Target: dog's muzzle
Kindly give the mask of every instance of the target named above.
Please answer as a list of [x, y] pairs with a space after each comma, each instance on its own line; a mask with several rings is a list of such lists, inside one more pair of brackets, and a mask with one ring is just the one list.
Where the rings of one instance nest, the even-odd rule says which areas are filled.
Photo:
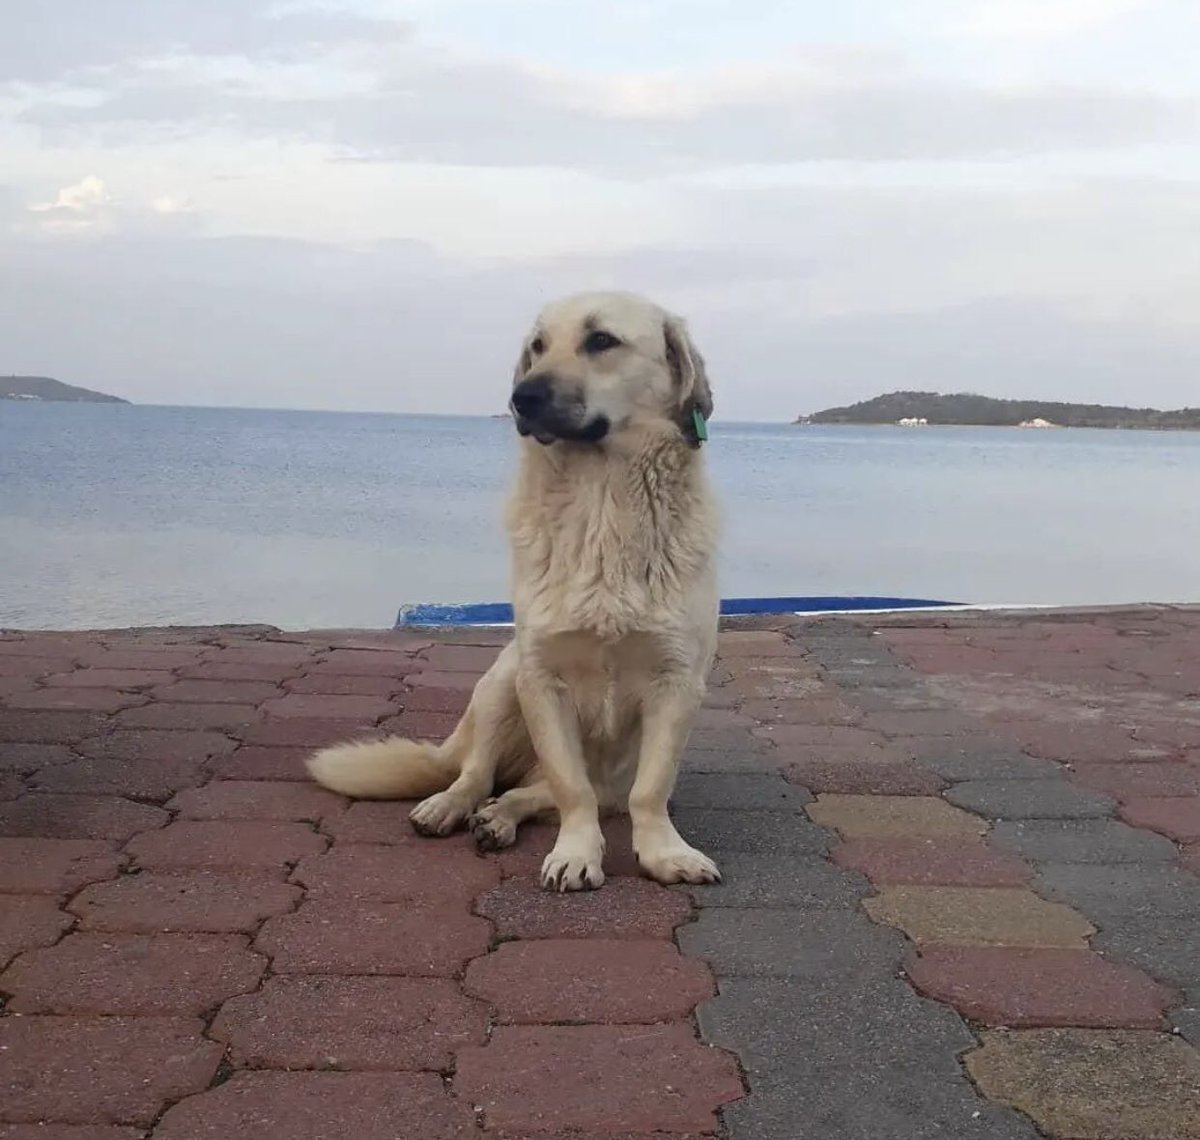
[[601, 441], [608, 433], [610, 428], [609, 418], [601, 415], [583, 424], [556, 400], [553, 385], [546, 376], [537, 376], [522, 381], [514, 388], [510, 401], [518, 433], [523, 436], [532, 436], [541, 445], [548, 445], [558, 440], [594, 443]]

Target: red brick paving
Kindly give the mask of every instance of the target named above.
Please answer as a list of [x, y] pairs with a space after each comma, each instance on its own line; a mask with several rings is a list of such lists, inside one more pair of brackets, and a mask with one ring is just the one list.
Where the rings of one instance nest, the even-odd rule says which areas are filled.
[[256, 932], [266, 919], [292, 910], [303, 893], [299, 889], [265, 873], [242, 872], [229, 874], [206, 872], [159, 874], [146, 872], [87, 887], [68, 904], [68, 909], [79, 917], [81, 928], [118, 932]]
[[211, 1083], [221, 1059], [223, 1047], [202, 1037], [203, 1021], [190, 1018], [84, 1018], [37, 1016], [0, 1017], [0, 1117], [9, 1123], [47, 1120], [59, 1123], [149, 1124], [166, 1103], [201, 1091]]
[[483, 1045], [487, 1039], [488, 1009], [483, 1003], [464, 996], [458, 984], [445, 979], [400, 977], [277, 976], [268, 980], [259, 991], [225, 1001], [209, 1035], [230, 1045], [233, 1064], [252, 1068], [376, 1070], [449, 1070], [458, 1051], [469, 1045]]
[[324, 851], [328, 841], [304, 824], [274, 820], [245, 821], [181, 819], [160, 830], [137, 835], [125, 847], [139, 868], [157, 871], [207, 870], [211, 871], [285, 867], [306, 856]]
[[487, 1046], [460, 1051], [454, 1089], [481, 1107], [489, 1124], [495, 1128], [524, 1129], [586, 1128], [601, 1120], [614, 1131], [709, 1131], [714, 1127], [716, 1109], [742, 1095], [741, 1079], [732, 1057], [698, 1043], [693, 1027], [685, 1022], [644, 1026], [498, 1026]]
[[289, 1140], [325, 1140], [342, 1136], [356, 1140], [396, 1140], [401, 1137], [423, 1140], [482, 1140], [470, 1109], [451, 1097], [436, 1074], [297, 1072], [238, 1072], [231, 1080], [200, 1095], [184, 1100], [170, 1108], [154, 1131], [154, 1140], [231, 1140], [235, 1138], [285, 1138]]
[[1031, 1027], [1159, 1028], [1166, 1008], [1177, 1001], [1179, 996], [1131, 967], [1116, 964], [1085, 950], [1034, 949], [979, 947], [926, 947], [906, 964], [908, 976], [921, 993], [954, 1006], [963, 1016], [990, 1026]]
[[5, 963], [23, 951], [53, 944], [71, 925], [71, 917], [63, 912], [55, 899], [31, 895], [0, 895], [0, 963]]
[[176, 795], [166, 806], [185, 819], [210, 820], [250, 820], [319, 821], [331, 815], [340, 814], [346, 807], [346, 800], [311, 783], [272, 781], [219, 780], [200, 788], [190, 787]]
[[449, 977], [458, 975], [470, 959], [487, 952], [491, 933], [485, 920], [466, 914], [461, 902], [451, 902], [439, 908], [414, 908], [406, 904], [366, 902], [360, 904], [314, 899], [303, 904], [297, 912], [270, 919], [262, 928], [254, 946], [271, 957], [276, 973], [359, 975], [396, 975], [420, 977]]
[[676, 927], [688, 917], [691, 907], [684, 895], [665, 892], [645, 880], [620, 878], [607, 882], [603, 890], [575, 895], [549, 893], [541, 890], [534, 875], [508, 879], [480, 898], [476, 905], [476, 912], [493, 921], [498, 936], [509, 938], [670, 938]]
[[[302, 762], [310, 749], [374, 731], [447, 736], [504, 637], [474, 630], [435, 643], [385, 634], [316, 634], [276, 640], [246, 633], [149, 631], [137, 634], [0, 636], [0, 776], [0, 892], [0, 988], [9, 998], [0, 1026], [0, 1140], [133, 1140], [165, 1110], [153, 1140], [198, 1140], [239, 1135], [454, 1140], [709, 1140], [719, 1106], [744, 1092], [734, 1058], [698, 1043], [690, 1014], [715, 988], [706, 965], [679, 955], [672, 937], [693, 912], [688, 896], [634, 877], [627, 821], [608, 822], [610, 879], [602, 891], [567, 897], [541, 892], [535, 878], [553, 828], [530, 825], [514, 850], [480, 858], [462, 836], [438, 842], [415, 837], [403, 803], [347, 803], [310, 785]], [[1127, 822], [1187, 843], [1180, 863], [1200, 872], [1200, 716], [1179, 702], [1200, 691], [1198, 619], [1148, 643], [1137, 617], [883, 630], [885, 640], [956, 699], [954, 709], [909, 711], [830, 684], [798, 644], [769, 629], [728, 631], [691, 748], [746, 756], [746, 770], [785, 768], [790, 779], [818, 793], [937, 796], [946, 783], [919, 758], [999, 744], [1070, 765], [1077, 784], [1114, 795]], [[1134, 969], [1088, 951], [930, 946], [907, 967], [917, 988], [989, 1026], [1158, 1027], [1174, 996]], [[830, 857], [882, 887], [1018, 887], [1029, 882], [1030, 867], [983, 842], [902, 838], [841, 842]]]
[[202, 934], [118, 934], [81, 931], [67, 936], [52, 947], [25, 953], [0, 976], [0, 990], [10, 994], [9, 1011], [16, 1013], [99, 1015], [200, 1015], [234, 995], [256, 988], [266, 967], [266, 959], [250, 951], [245, 936]]
[[125, 859], [106, 841], [41, 838], [0, 838], [0, 893], [69, 895], [74, 893], [86, 884], [114, 878]]
[[504, 943], [496, 952], [471, 963], [466, 972], [465, 989], [491, 1003], [501, 1023], [648, 1023], [686, 1018], [695, 1006], [715, 993], [712, 977], [705, 965], [682, 957], [668, 941], [625, 941], [599, 939], [545, 940]]
[[1008, 887], [1024, 885], [1032, 876], [1032, 869], [1021, 860], [982, 844], [952, 839], [879, 839], [864, 838], [844, 841], [832, 849], [831, 858], [839, 866], [860, 871], [875, 884]]
[[1158, 832], [1180, 843], [1191, 843], [1200, 841], [1200, 795], [1186, 798], [1147, 798], [1128, 801], [1121, 808], [1121, 817], [1132, 826], [1144, 828]]

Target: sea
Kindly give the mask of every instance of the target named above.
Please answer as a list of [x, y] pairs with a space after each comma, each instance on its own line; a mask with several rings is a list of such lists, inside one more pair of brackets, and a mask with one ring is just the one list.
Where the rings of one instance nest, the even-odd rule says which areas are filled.
[[[106, 628], [156, 624], [268, 623], [286, 629], [391, 626], [402, 603], [506, 601], [508, 565], [500, 512], [519, 449], [508, 419], [0, 401], [0, 628]], [[914, 596], [971, 604], [1068, 605], [1200, 601], [1200, 433], [935, 427], [802, 426], [712, 423], [706, 453], [725, 519], [720, 569], [723, 597], [834, 595]]]

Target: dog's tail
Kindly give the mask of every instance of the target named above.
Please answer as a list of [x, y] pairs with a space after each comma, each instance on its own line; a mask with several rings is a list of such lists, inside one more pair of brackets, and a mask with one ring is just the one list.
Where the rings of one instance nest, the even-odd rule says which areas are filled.
[[456, 733], [442, 745], [393, 737], [376, 741], [351, 742], [325, 748], [307, 759], [308, 770], [317, 783], [346, 796], [363, 799], [418, 799], [446, 789], [458, 774], [460, 767], [455, 738], [460, 734]]

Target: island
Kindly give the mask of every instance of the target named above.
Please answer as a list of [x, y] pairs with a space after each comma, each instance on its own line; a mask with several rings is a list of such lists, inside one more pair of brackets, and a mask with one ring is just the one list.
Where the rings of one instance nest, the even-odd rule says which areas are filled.
[[999, 399], [967, 393], [947, 394], [912, 391], [896, 391], [844, 407], [836, 407], [798, 418], [797, 424], [837, 424], [922, 426], [939, 425], [1026, 427], [1033, 428], [1073, 427], [1154, 430], [1200, 430], [1200, 407], [1164, 411], [1156, 409], [1029, 400]]
[[45, 402], [84, 402], [129, 404], [130, 401], [111, 395], [72, 385], [47, 377], [9, 375], [0, 377], [0, 399]]

